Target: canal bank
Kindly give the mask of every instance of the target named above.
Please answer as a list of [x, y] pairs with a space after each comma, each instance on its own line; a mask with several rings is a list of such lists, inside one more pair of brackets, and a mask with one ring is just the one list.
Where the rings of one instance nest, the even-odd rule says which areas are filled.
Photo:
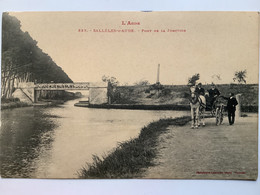
[[90, 178], [140, 178], [145, 169], [149, 167], [154, 166], [153, 160], [157, 157], [157, 151], [156, 147], [159, 142], [158, 137], [162, 134], [166, 133], [168, 127], [172, 125], [177, 126], [182, 126], [191, 120], [189, 116], [183, 116], [185, 117], [162, 119], [158, 120], [160, 121], [153, 122], [143, 128], [142, 129], [138, 137], [119, 144], [117, 148], [112, 151], [107, 155], [100, 157], [96, 155], [93, 156], [93, 163], [88, 163], [86, 167], [81, 169], [79, 173], [79, 178], [85, 179]]
[[215, 118], [206, 118], [206, 127], [202, 127], [198, 129], [190, 129], [190, 116], [172, 119], [164, 119], [154, 122], [143, 128], [137, 138], [121, 143], [107, 155], [99, 156], [93, 156], [93, 163], [88, 163], [87, 166], [80, 170], [79, 174], [79, 178], [151, 178], [206, 179], [245, 179], [256, 180], [257, 176], [257, 114], [248, 113], [243, 117], [237, 118], [235, 125], [230, 126], [225, 117], [223, 125], [215, 126]]
[[36, 103], [30, 103], [18, 101], [11, 102], [5, 103], [1, 103], [1, 110], [11, 109], [18, 108], [26, 107], [41, 106], [43, 107], [54, 106], [60, 105], [65, 103], [65, 101], [61, 100], [46, 100], [44, 101], [40, 101]]
[[69, 93], [67, 92], [62, 95], [64, 96], [58, 96], [56, 93], [56, 96], [49, 96], [49, 98], [42, 98], [38, 101], [37, 102], [33, 102], [29, 99], [28, 98], [25, 102], [23, 98], [15, 98], [1, 99], [1, 110], [17, 108], [25, 107], [38, 106], [48, 107], [49, 106], [55, 106], [63, 104], [67, 101], [81, 98], [81, 95], [77, 95], [73, 93]]
[[[74, 104], [74, 106], [80, 107], [84, 107], [100, 109], [118, 109], [137, 110], [166, 110], [185, 111], [189, 111], [190, 109], [190, 105], [188, 104], [90, 104], [89, 101], [80, 101]], [[258, 106], [250, 106], [246, 105], [248, 106], [241, 106], [241, 110], [242, 112], [246, 112], [257, 113], [258, 111]]]
[[163, 104], [155, 104], [151, 105], [139, 104], [103, 104], [99, 105], [95, 104], [89, 104], [88, 106], [89, 108], [112, 109], [122, 109], [139, 110], [178, 110], [176, 111], [180, 110], [181, 112], [181, 110], [185, 111], [190, 110], [190, 106], [188, 105], [181, 105]]

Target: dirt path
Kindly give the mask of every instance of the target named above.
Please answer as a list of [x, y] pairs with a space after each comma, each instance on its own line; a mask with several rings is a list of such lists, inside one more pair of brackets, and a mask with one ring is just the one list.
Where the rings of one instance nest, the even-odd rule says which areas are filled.
[[179, 178], [202, 179], [208, 179], [212, 178], [217, 179], [257, 179], [257, 155], [258, 143], [257, 145], [258, 131], [258, 127], [257, 123], [258, 119], [257, 114], [251, 114], [247, 117], [241, 118], [237, 118], [235, 124], [231, 126], [228, 125], [227, 118], [224, 119], [224, 123], [220, 126], [216, 126], [213, 118], [206, 119], [206, 127], [202, 127], [198, 129], [191, 129], [189, 124], [183, 127], [179, 127], [173, 126], [169, 127], [169, 131], [159, 137], [160, 143], [158, 146], [159, 154], [158, 158], [155, 160], [156, 166], [149, 168], [144, 175], [145, 178]]

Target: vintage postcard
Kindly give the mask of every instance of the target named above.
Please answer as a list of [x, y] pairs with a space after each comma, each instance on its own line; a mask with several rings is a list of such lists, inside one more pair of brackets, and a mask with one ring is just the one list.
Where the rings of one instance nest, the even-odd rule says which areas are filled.
[[2, 178], [71, 178], [79, 179], [96, 178], [141, 178], [182, 179], [223, 179], [256, 180], [258, 173], [258, 83], [259, 61], [259, 14], [255, 12], [5, 12], [2, 16], [1, 102], [0, 159]]

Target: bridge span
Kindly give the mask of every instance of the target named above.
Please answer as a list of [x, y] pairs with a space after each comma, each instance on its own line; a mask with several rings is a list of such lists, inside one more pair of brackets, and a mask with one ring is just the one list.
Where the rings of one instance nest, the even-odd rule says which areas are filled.
[[28, 82], [24, 83], [19, 83], [13, 94], [13, 97], [17, 97], [21, 99], [21, 98], [28, 102], [34, 103], [38, 101], [40, 94], [44, 91], [62, 91], [66, 90], [71, 91], [71, 90], [78, 91], [85, 90], [89, 91], [89, 103], [92, 104], [101, 104], [108, 103], [108, 83], [106, 82], [86, 82], [64, 83], [39, 83]]
[[108, 84], [105, 82], [77, 82], [73, 83], [40, 83], [34, 84], [35, 91], [36, 90], [88, 90], [91, 88], [107, 88]]

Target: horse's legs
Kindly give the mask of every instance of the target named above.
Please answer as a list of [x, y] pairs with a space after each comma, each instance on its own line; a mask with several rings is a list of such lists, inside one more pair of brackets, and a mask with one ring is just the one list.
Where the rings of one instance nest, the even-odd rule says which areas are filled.
[[200, 128], [201, 120], [201, 114], [202, 114], [200, 109], [199, 107], [198, 118], [198, 125]]
[[198, 128], [199, 112], [199, 107], [197, 107], [196, 110], [195, 123], [195, 128]]
[[202, 125], [205, 126], [205, 115], [204, 117], [205, 113], [205, 108], [203, 108], [201, 113], [202, 117]]
[[192, 123], [191, 124], [191, 128], [194, 128], [194, 111], [192, 105], [191, 107], [191, 119]]

